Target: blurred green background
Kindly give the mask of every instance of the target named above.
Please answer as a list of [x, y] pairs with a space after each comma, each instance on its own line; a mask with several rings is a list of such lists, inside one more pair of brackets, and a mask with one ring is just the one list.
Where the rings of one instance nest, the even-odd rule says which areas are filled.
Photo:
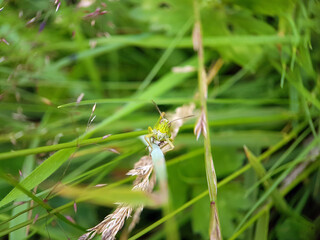
[[[199, 101], [194, 97], [198, 90], [197, 67], [197, 55], [193, 49], [192, 32], [194, 21], [194, 0], [161, 1], [157, 0], [68, 0], [64, 1], [0, 0], [0, 166], [1, 170], [0, 189], [0, 238], [13, 240], [28, 239], [77, 239], [87, 229], [96, 225], [114, 209], [111, 203], [106, 206], [85, 202], [78, 203], [75, 212], [73, 200], [58, 196], [53, 191], [55, 184], [61, 182], [75, 186], [92, 186], [99, 184], [131, 186], [132, 179], [125, 175], [147, 151], [142, 142], [130, 133], [153, 126], [159, 115], [150, 100], [156, 101], [162, 111], [171, 112], [183, 104], [195, 103], [199, 111]], [[320, 65], [320, 2], [315, 0], [203, 0], [199, 0], [206, 71], [211, 74], [215, 66], [221, 65], [208, 88], [208, 115], [211, 134], [212, 152], [218, 180], [218, 204], [223, 239], [291, 239], [319, 239], [320, 185], [319, 155]], [[202, 140], [196, 141], [193, 131], [196, 117], [182, 127], [174, 143], [175, 149], [166, 155], [171, 209], [175, 213], [172, 219], [175, 233], [182, 239], [209, 239], [209, 206]], [[158, 220], [168, 221], [168, 216], [159, 209], [146, 208], [142, 213], [140, 222], [130, 235], [134, 237], [142, 231], [146, 231], [139, 239], [168, 239], [168, 230]], [[60, 144], [56, 149], [48, 149], [47, 146], [70, 142], [80, 137], [100, 137], [110, 134], [115, 135], [129, 133], [109, 142], [69, 149]], [[33, 178], [22, 184], [26, 191], [33, 190], [40, 199], [46, 199], [44, 206], [36, 202], [31, 203], [26, 192], [17, 191], [7, 195], [19, 181], [31, 174]], [[254, 156], [248, 161], [242, 146], [246, 146], [263, 164], [258, 164]], [[35, 168], [49, 159], [52, 163], [35, 172]], [[14, 152], [30, 149], [18, 156]], [[63, 221], [66, 216], [74, 222]], [[96, 108], [92, 113], [93, 103], [97, 103]]]

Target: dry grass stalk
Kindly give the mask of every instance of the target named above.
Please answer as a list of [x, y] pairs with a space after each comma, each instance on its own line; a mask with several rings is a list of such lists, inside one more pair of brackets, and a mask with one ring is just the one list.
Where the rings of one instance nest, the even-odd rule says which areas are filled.
[[220, 226], [219, 221], [218, 214], [215, 203], [214, 206], [214, 210], [213, 208], [214, 214], [214, 220], [215, 224], [214, 225], [215, 227], [211, 229], [210, 238], [210, 240], [220, 240], [222, 239], [221, 234]]
[[210, 69], [208, 73], [207, 80], [207, 85], [209, 86], [210, 84], [216, 76], [221, 68], [223, 66], [224, 62], [222, 58], [219, 58]]
[[[282, 190], [284, 189], [294, 181], [304, 170], [306, 168], [310, 165], [309, 164], [317, 160], [317, 159], [320, 154], [320, 148], [317, 146], [310, 151], [305, 161], [297, 165], [294, 169], [283, 181], [280, 188]], [[306, 146], [313, 140], [313, 137], [307, 139], [303, 145]]]
[[210, 133], [208, 122], [207, 109], [208, 83], [210, 83], [210, 79], [207, 75], [205, 69], [204, 49], [202, 42], [201, 16], [200, 11], [201, 7], [198, 1], [194, 0], [194, 12], [195, 20], [193, 32], [193, 43], [194, 49], [197, 53], [198, 57], [198, 74], [199, 94], [198, 96], [200, 100], [201, 110], [201, 114], [195, 126], [194, 132], [198, 139], [202, 133], [204, 136], [205, 162], [206, 173], [211, 207], [210, 218], [211, 218], [210, 223], [209, 229], [210, 235], [210, 240], [221, 239], [220, 227], [217, 209], [216, 210], [217, 188], [217, 182], [212, 159]]

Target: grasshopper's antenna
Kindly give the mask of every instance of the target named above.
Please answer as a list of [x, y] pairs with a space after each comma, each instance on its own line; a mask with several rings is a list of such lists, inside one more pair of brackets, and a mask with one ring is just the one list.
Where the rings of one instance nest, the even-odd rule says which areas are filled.
[[158, 111], [161, 116], [162, 114], [162, 113], [157, 104], [152, 100], [152, 102]]
[[188, 118], [196, 116], [194, 115], [189, 115], [187, 116], [175, 119], [169, 122], [169, 126], [172, 122], [179, 120]]

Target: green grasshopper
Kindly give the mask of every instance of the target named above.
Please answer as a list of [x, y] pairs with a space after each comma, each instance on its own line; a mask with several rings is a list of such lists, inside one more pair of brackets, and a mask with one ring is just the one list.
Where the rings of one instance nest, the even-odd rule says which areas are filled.
[[158, 142], [159, 147], [160, 146], [165, 143], [169, 144], [170, 148], [170, 150], [174, 150], [173, 140], [171, 137], [171, 123], [174, 121], [186, 118], [192, 116], [188, 116], [170, 121], [166, 118], [165, 117], [165, 112], [161, 112], [159, 108], [156, 103], [152, 101], [158, 111], [160, 115], [160, 116], [153, 129], [149, 126], [148, 129], [148, 134], [144, 136], [145, 140], [148, 144], [150, 147], [152, 152], [152, 143]]

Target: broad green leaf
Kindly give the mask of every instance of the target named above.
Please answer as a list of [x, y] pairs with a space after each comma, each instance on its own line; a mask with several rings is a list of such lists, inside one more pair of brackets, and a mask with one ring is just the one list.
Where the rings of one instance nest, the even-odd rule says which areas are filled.
[[[209, 235], [208, 228], [209, 228], [210, 216], [210, 201], [209, 196], [205, 196], [205, 197], [201, 199], [194, 204], [192, 208], [192, 221], [191, 223], [193, 232], [201, 235], [201, 239], [208, 239]], [[193, 188], [193, 192], [192, 192], [194, 197], [200, 195], [206, 187], [206, 185], [200, 186], [198, 185]]]
[[243, 12], [238, 12], [229, 16], [227, 20], [229, 24], [232, 24], [235, 29], [233, 30], [236, 32], [240, 34], [244, 32], [244, 31], [251, 34], [267, 35], [271, 35], [276, 34], [274, 27], [267, 22], [263, 20], [253, 16], [253, 15], [245, 11], [241, 11]]
[[292, 218], [288, 218], [276, 225], [276, 233], [277, 239], [282, 240], [289, 240], [296, 239], [294, 240], [316, 239], [315, 230], [317, 229], [313, 228], [310, 228], [295, 219]]
[[214, 164], [216, 171], [217, 177], [220, 178], [228, 175], [235, 171], [242, 166], [244, 159], [244, 155], [235, 148], [231, 147], [213, 147], [212, 150]]
[[181, 27], [193, 14], [193, 0], [173, 0], [169, 1], [155, 0], [152, 1], [144, 0], [139, 2], [142, 3], [131, 12], [131, 16], [142, 21], [147, 21], [150, 25], [150, 29], [154, 31], [165, 30], [168, 34], [172, 35], [179, 31]]
[[283, 14], [290, 11], [294, 5], [294, 0], [271, 0], [267, 1], [263, 0], [244, 0], [240, 1], [232, 0], [232, 2], [241, 6], [245, 8], [245, 9], [249, 9], [256, 13], [259, 13], [269, 15]]
[[249, 198], [244, 198], [245, 190], [239, 183], [230, 183], [218, 189], [218, 205], [221, 229], [222, 229], [222, 233], [225, 238], [227, 238], [231, 236], [236, 227], [235, 223], [239, 221], [243, 216], [242, 212], [248, 209], [252, 203]]

